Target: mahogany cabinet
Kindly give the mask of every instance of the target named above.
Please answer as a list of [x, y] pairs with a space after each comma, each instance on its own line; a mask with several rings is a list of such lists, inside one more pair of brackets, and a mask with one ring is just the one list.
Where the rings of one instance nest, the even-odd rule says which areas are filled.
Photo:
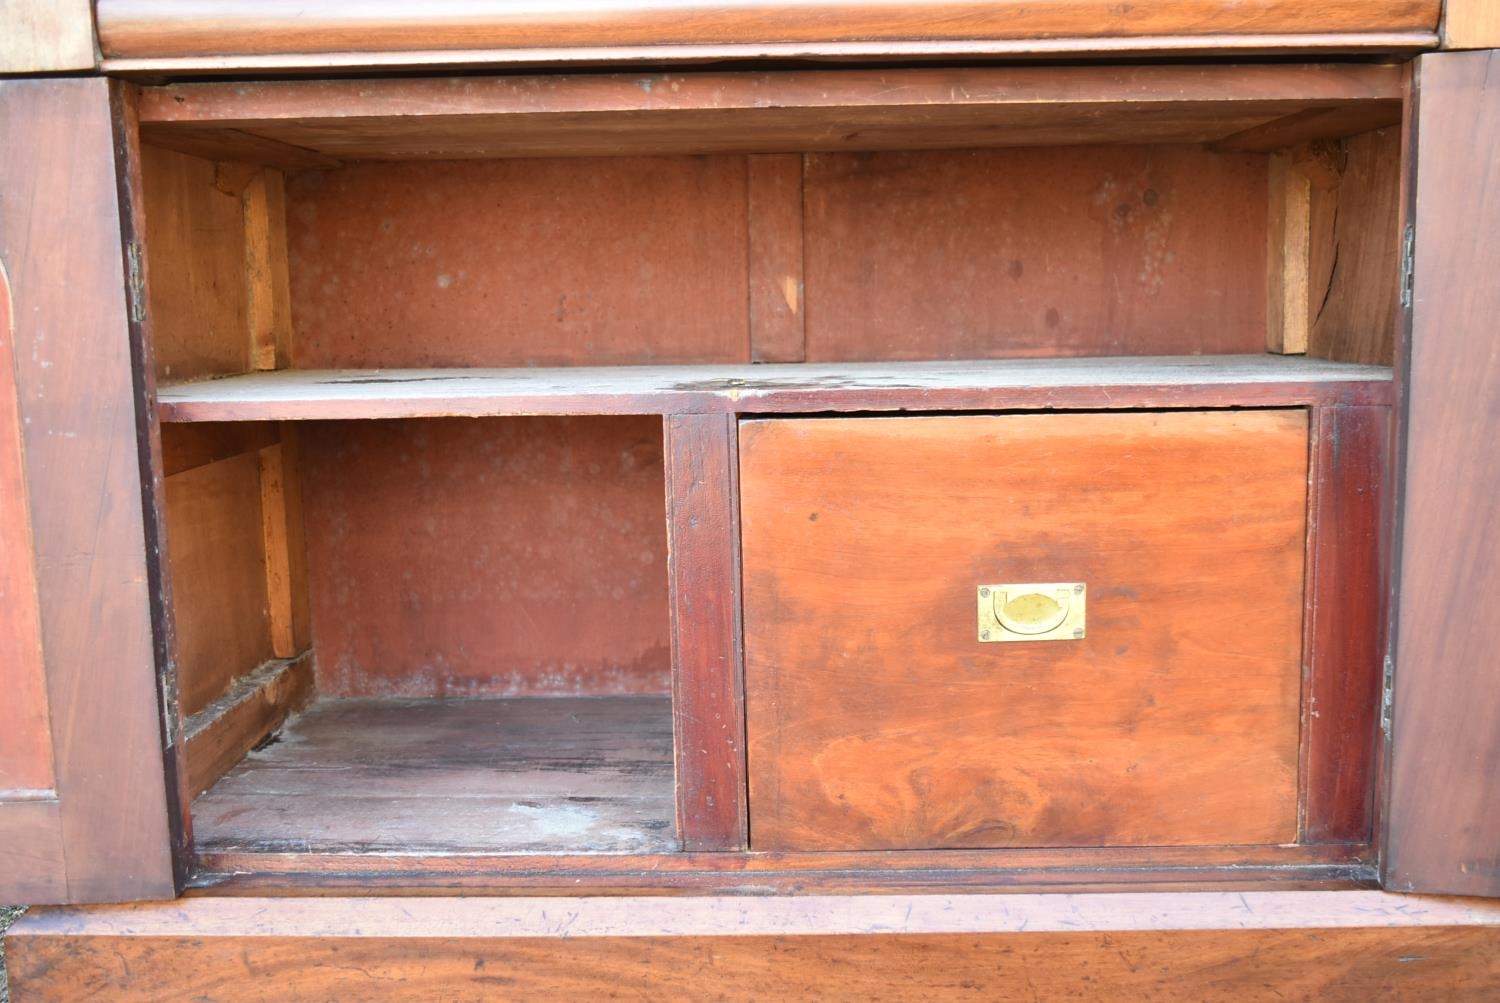
[[1500, 722], [1495, 521], [1500, 114], [1493, 51], [1443, 52], [1437, 2], [1145, 4], [604, 5], [588, 19], [541, 5], [440, 5], [420, 24], [395, 4], [319, 5], [294, 28], [291, 5], [99, 0], [97, 73], [0, 79], [0, 212], [0, 672], [0, 900], [39, 903], [7, 939], [18, 998], [303, 998], [783, 995], [926, 998], [970, 991], [1199, 999], [1268, 985], [1326, 998], [1500, 992]]

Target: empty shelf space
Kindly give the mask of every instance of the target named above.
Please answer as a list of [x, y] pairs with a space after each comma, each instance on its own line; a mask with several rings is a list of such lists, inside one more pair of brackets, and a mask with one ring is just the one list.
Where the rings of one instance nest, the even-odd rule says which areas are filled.
[[338, 419], [457, 416], [839, 411], [1264, 406], [1323, 404], [1385, 404], [1391, 401], [1391, 369], [1292, 356], [1240, 355], [824, 364], [709, 365], [494, 369], [279, 370], [162, 386], [157, 397], [163, 421]]
[[194, 833], [200, 852], [501, 854], [512, 853], [646, 853], [676, 850], [670, 697], [663, 696], [535, 697], [499, 699], [320, 699], [193, 803]]

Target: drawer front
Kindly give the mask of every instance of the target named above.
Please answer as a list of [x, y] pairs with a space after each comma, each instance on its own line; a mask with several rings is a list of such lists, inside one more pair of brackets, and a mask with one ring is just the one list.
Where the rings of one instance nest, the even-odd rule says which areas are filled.
[[[741, 425], [742, 530], [751, 840], [757, 850], [787, 850], [1288, 843], [1297, 840], [1297, 790], [1309, 430], [1304, 410], [749, 420]], [[1077, 583], [1086, 587], [1085, 636], [995, 644], [980, 639], [979, 588], [1000, 583]]]

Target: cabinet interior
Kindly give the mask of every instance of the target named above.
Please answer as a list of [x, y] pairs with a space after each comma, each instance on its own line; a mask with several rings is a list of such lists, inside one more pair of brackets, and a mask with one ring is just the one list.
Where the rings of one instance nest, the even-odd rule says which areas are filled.
[[[142, 202], [155, 377], [164, 401], [180, 392], [203, 406], [164, 406], [160, 445], [174, 656], [193, 835], [200, 853], [661, 853], [681, 848], [673, 763], [673, 652], [663, 417], [677, 406], [666, 390], [588, 403], [592, 367], [627, 367], [679, 388], [728, 386], [743, 367], [809, 367], [811, 389], [837, 387], [844, 372], [897, 373], [914, 363], [1117, 358], [1120, 369], [1183, 355], [1230, 366], [1268, 354], [1297, 382], [1302, 358], [1390, 367], [1399, 294], [1400, 93], [1383, 83], [1374, 96], [1326, 107], [1286, 95], [1185, 109], [1109, 93], [1024, 107], [684, 108], [669, 116], [603, 104], [536, 116], [360, 113], [185, 121], [173, 107], [199, 108], [234, 84], [149, 88], [142, 100]], [[443, 382], [482, 370], [522, 382], [532, 370], [568, 388], [567, 405], [459, 405], [443, 396]], [[325, 412], [288, 405], [296, 378], [315, 381]], [[243, 380], [271, 388], [259, 403], [232, 403]], [[422, 403], [394, 406], [420, 380]], [[314, 374], [353, 369], [333, 388]]]

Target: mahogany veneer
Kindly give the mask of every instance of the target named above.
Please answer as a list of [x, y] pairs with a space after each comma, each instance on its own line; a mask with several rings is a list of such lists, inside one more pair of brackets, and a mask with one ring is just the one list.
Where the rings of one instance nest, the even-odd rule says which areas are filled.
[[[407, 999], [414, 995], [464, 999], [602, 996], [657, 1000], [798, 998], [865, 1000], [1092, 998], [1192, 1001], [1278, 992], [1352, 1003], [1382, 996], [1401, 998], [1479, 998], [1500, 989], [1500, 910], [1491, 902], [1393, 896], [1375, 891], [1248, 893], [747, 898], [440, 899], [190, 898], [181, 903], [94, 910], [53, 910], [26, 918], [11, 936], [11, 962], [18, 984], [44, 997], [73, 998], [108, 986], [117, 999], [167, 999], [187, 988], [201, 999]], [[123, 986], [117, 972], [134, 973]]]

